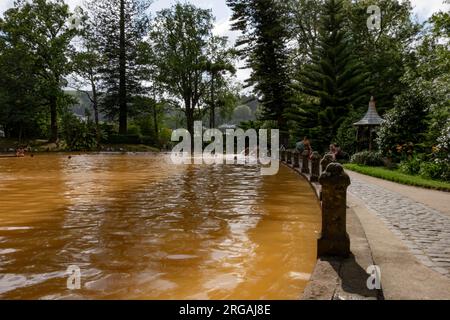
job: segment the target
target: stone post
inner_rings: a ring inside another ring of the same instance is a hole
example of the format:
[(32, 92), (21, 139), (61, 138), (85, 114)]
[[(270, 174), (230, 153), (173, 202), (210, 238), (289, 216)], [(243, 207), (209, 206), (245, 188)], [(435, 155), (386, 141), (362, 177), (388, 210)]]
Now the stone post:
[(321, 158), (320, 154), (316, 151), (314, 151), (311, 157), (311, 172), (310, 181), (313, 182), (317, 182), (319, 178), (320, 174), (320, 164)]
[(325, 256), (331, 256), (348, 257), (350, 253), (350, 242), (349, 237), (346, 231), (346, 202), (347, 188), (350, 184), (350, 178), (345, 172), (342, 166), (338, 163), (330, 163), (325, 172), (320, 176), (319, 181), (322, 186), (322, 230), (320, 239), (318, 241), (318, 257)]
[(296, 149), (293, 154), (293, 166), (294, 168), (298, 168), (300, 167), (299, 158), (300, 155), (298, 151)]
[(309, 152), (308, 150), (304, 150), (302, 154), (302, 167), (301, 172), (305, 174), (309, 174), (310, 173), (309, 166)]
[(292, 162), (292, 152), (291, 150), (287, 150), (287, 158), (286, 162), (287, 164), (291, 164)]
[(285, 150), (281, 150), (280, 153), (280, 159), (283, 163), (285, 160), (286, 156), (286, 152)]
[(325, 172), (327, 167), (330, 163), (334, 162), (334, 158), (332, 154), (328, 153), (324, 155), (324, 157), (320, 163), (322, 171), (323, 172)]

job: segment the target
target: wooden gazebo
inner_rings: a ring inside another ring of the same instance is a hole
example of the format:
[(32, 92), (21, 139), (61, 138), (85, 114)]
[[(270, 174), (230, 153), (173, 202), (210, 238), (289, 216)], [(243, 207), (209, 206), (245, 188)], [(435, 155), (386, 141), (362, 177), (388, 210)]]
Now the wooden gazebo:
[(373, 141), (375, 132), (377, 127), (379, 127), (384, 120), (380, 117), (376, 109), (376, 103), (374, 97), (372, 96), (370, 101), (368, 110), (364, 117), (359, 121), (353, 124), (353, 125), (357, 127), (357, 138), (358, 148), (361, 146), (368, 145), (369, 151), (372, 151)]

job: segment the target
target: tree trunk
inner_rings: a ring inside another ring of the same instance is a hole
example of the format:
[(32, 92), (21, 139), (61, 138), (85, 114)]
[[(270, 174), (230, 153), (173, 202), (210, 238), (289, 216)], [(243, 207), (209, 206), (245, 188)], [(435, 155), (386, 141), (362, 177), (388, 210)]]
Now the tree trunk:
[(214, 84), (215, 77), (213, 72), (211, 75), (211, 101), (210, 120), (210, 129), (215, 128), (215, 98), (214, 89), (215, 91)]
[(96, 129), (96, 137), (97, 147), (101, 146), (100, 145), (101, 136), (100, 135), (99, 119), (98, 104), (98, 98), (95, 84), (93, 83), (95, 82), (91, 82), (93, 96), (93, 100), (94, 118)]
[(55, 96), (51, 96), (53, 97), (50, 97), (50, 135), (49, 142), (52, 143), (56, 143), (58, 138), (58, 134), (57, 115), (57, 97)]
[(277, 121), (278, 127), (280, 131), (280, 145), (282, 145), (286, 148), (290, 147), (289, 146), (289, 132), (287, 131), (287, 127), (286, 122), (283, 116), (280, 116)]
[(189, 98), (185, 98), (185, 110), (187, 126), (187, 129), (191, 136), (191, 152), (194, 152), (194, 114), (194, 110), (191, 106), (191, 99)]
[(127, 134), (127, 101), (126, 78), (126, 54), (125, 31), (125, 0), (120, 0), (120, 45), (119, 70), (120, 74), (119, 85), (119, 134)]
[(159, 130), (158, 126), (157, 111), (157, 104), (155, 99), (154, 104), (153, 113), (154, 127), (155, 133), (155, 137), (158, 143), (159, 143)]
[(23, 143), (22, 142), (22, 138), (23, 126), (22, 122), (20, 122), (19, 127), (19, 144)]

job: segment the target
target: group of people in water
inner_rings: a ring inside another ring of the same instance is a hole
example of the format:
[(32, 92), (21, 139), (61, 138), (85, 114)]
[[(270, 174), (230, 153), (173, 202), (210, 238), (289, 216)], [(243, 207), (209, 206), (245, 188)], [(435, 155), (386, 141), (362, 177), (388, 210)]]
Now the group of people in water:
[[(301, 153), (303, 153), (306, 149), (309, 153), (310, 158), (313, 152), (310, 141), (308, 137), (304, 137), (303, 140), (296, 143), (296, 150)], [(339, 146), (335, 144), (331, 144), (329, 147), (329, 151), (328, 153), (332, 155), (334, 159), (335, 160), (345, 159), (346, 155), (341, 149)]]

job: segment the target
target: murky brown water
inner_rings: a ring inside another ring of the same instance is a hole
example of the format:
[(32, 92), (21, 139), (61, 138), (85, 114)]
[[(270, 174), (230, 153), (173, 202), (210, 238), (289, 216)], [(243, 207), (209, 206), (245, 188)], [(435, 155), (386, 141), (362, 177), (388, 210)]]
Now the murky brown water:
[[(315, 263), (316, 239), (320, 223), (319, 206), (308, 184), (284, 166), (276, 176), (260, 176), (258, 167), (226, 166), (173, 166), (166, 155), (76, 155), (69, 159), (67, 155), (40, 155), (36, 157), (0, 159), (0, 299), (49, 299), (72, 298), (95, 299), (296, 299), (301, 295)], [(67, 290), (67, 267), (75, 264), (81, 268), (81, 290)]]

